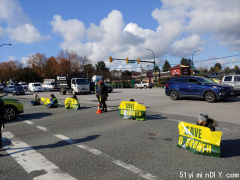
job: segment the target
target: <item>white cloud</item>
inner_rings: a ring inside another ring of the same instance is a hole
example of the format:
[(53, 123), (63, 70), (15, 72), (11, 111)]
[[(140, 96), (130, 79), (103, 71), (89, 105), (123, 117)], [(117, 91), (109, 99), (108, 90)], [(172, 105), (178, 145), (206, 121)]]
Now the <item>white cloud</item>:
[(16, 57), (12, 56), (8, 56), (8, 61), (16, 60)]
[(24, 13), (22, 8), (20, 4), (17, 0), (0, 0), (1, 5), (0, 6), (0, 23), (2, 22), (6, 23), (7, 27), (5, 28), (0, 27), (0, 36), (8, 36), (11, 40), (22, 43), (32, 43), (44, 40), (44, 39), (48, 39), (51, 37), (47, 36), (41, 36), (39, 32), (34, 25), (32, 25), (30, 20), (26, 14)]
[(51, 37), (49, 36), (42, 37), (39, 33), (39, 32), (33, 25), (29, 24), (24, 24), (23, 26), (19, 26), (15, 28), (9, 28), (9, 38), (18, 42), (26, 43), (28, 44), (40, 41), (44, 39), (48, 39)]
[(201, 50), (202, 53), (204, 41), (202, 41), (200, 36), (195, 34), (192, 35), (192, 36), (185, 38), (187, 39), (181, 39), (183, 40), (176, 41), (171, 45), (172, 47), (172, 52), (171, 54), (176, 56), (183, 57), (189, 56), (192, 53), (196, 50)]
[[(22, 56), (21, 61), (25, 67), (26, 65), (27, 67), (27, 62), (29, 59), (29, 57), (23, 57)], [(30, 55), (29, 54), (29, 56), (30, 56)]]
[[(159, 24), (156, 30), (146, 29), (141, 28), (134, 22), (126, 24), (120, 11), (114, 10), (106, 17), (100, 21), (99, 25), (91, 23), (89, 28), (86, 30), (84, 23), (76, 19), (63, 20), (60, 15), (54, 15), (51, 23), (54, 33), (59, 33), (63, 38), (63, 42), (59, 45), (63, 49), (70, 49), (75, 51), (80, 55), (86, 55), (95, 63), (99, 61), (104, 61), (110, 67), (116, 67), (122, 64), (120, 62), (108, 63), (108, 56), (111, 55), (115, 58), (123, 58), (138, 59), (136, 58), (153, 60), (153, 54), (145, 49), (152, 49), (155, 55), (156, 62), (160, 65), (164, 56), (169, 55), (177, 57), (190, 57), (194, 51), (200, 49), (202, 53), (206, 43), (206, 49), (214, 47), (208, 45), (210, 38), (217, 39), (220, 45), (225, 45), (229, 46), (229, 50), (240, 50), (240, 35), (239, 31), (240, 23), (240, 9), (238, 5), (238, 0), (234, 0), (226, 2), (225, 0), (213, 0), (209, 1), (195, 0), (196, 1), (188, 0), (181, 1), (171, 0), (162, 0), (162, 7), (154, 9), (151, 15)], [(132, 67), (137, 66), (133, 64)]]

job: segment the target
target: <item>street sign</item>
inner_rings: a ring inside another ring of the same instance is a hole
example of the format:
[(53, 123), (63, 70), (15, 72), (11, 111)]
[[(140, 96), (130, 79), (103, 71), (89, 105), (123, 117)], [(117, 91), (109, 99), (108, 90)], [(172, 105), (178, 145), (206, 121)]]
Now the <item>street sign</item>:
[(153, 76), (153, 74), (151, 70), (149, 70), (148, 73), (148, 78), (154, 77)]
[(133, 61), (129, 60), (128, 63), (135, 63), (135, 61)]

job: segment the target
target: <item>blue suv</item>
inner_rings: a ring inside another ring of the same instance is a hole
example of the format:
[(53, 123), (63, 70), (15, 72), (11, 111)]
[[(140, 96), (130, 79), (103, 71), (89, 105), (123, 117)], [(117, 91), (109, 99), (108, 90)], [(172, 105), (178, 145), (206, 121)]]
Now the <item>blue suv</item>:
[(216, 101), (217, 100), (221, 99), (225, 99), (230, 96), (234, 96), (234, 91), (231, 86), (220, 84), (213, 81), (207, 78), (198, 76), (193, 76), (189, 77), (178, 77), (170, 79), (166, 86), (165, 94), (171, 98), (172, 100), (176, 100), (180, 98), (181, 97), (200, 97), (205, 99), (206, 101), (211, 103)]

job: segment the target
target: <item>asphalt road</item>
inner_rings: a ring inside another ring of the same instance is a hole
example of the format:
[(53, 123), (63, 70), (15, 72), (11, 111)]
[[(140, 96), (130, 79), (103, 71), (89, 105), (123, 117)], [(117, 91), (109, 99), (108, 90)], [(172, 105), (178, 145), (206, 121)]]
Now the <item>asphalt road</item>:
[[(28, 92), (24, 95), (16, 97), (24, 104), (25, 113), (18, 116), (16, 120), (7, 122), (3, 131), (4, 143), (4, 150), (0, 151), (0, 180), (56, 179), (109, 180), (162, 179), (166, 180), (187, 179), (240, 179), (240, 97), (233, 97), (223, 102), (209, 103), (200, 99), (182, 99), (174, 102), (164, 94), (164, 89), (158, 88), (151, 89), (115, 89), (109, 96), (107, 113), (96, 114), (98, 103), (95, 94), (78, 95), (81, 105), (81, 110), (68, 110), (64, 108), (64, 99), (72, 95), (61, 95), (57, 92), (43, 92), (39, 93), (39, 97), (48, 97), (52, 93), (56, 96), (61, 104), (58, 108), (48, 109), (44, 106), (30, 106), (30, 101), (33, 97), (33, 93)], [(218, 131), (222, 131), (221, 152), (221, 158), (217, 158), (193, 154), (188, 150), (177, 147), (178, 139), (178, 122), (183, 121), (196, 124), (197, 116), (202, 112), (206, 112), (211, 117), (219, 121)], [(125, 119), (118, 117), (118, 107), (121, 101), (132, 99), (146, 106), (147, 116), (148, 121), (140, 121)]]

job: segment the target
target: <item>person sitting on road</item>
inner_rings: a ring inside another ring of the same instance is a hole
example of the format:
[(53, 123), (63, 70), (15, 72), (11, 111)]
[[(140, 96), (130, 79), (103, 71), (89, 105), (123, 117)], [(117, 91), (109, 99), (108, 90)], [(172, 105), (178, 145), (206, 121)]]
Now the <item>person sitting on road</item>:
[(96, 96), (100, 105), (100, 108), (102, 108), (102, 104), (99, 98), (100, 93), (99, 95), (100, 92), (100, 84), (98, 79), (96, 79), (95, 82), (95, 90)]
[(55, 94), (51, 94), (50, 97), (51, 97), (50, 100), (51, 103), (47, 104), (47, 107), (50, 108), (54, 108), (58, 106), (59, 105), (58, 102), (57, 98), (53, 95)]
[(38, 93), (34, 93), (34, 99), (35, 100), (31, 101), (31, 105), (33, 106), (36, 105), (40, 105), (40, 99), (38, 95), (36, 94)]
[(211, 131), (215, 131), (215, 127), (219, 126), (218, 125), (217, 121), (208, 117), (208, 114), (204, 113), (201, 113), (198, 117), (198, 122), (195, 124), (198, 125), (210, 128)]
[(134, 99), (130, 99), (130, 102), (134, 102)]

